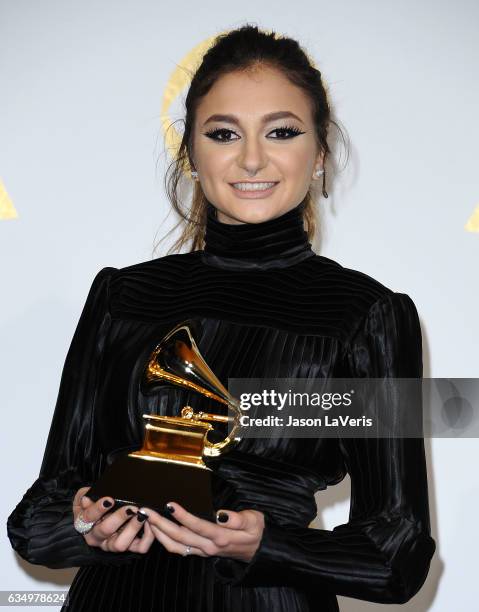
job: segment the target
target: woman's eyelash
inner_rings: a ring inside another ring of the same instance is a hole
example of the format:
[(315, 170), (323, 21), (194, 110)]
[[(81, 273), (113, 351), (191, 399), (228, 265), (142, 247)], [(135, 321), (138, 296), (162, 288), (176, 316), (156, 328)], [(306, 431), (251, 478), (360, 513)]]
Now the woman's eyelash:
[[(304, 132), (294, 126), (283, 126), (281, 127), (275, 128), (269, 133), (278, 131), (283, 132), (289, 132), (290, 136), (283, 138), (278, 137), (273, 139), (286, 140), (294, 137), (300, 134), (303, 134)], [(223, 142), (228, 142), (228, 139), (222, 140), (216, 137), (220, 135), (220, 134), (224, 135), (230, 133), (235, 133), (231, 130), (226, 128), (217, 128), (205, 133), (204, 135), (209, 137), (215, 140), (219, 140)]]
[(283, 127), (276, 128), (272, 131), (287, 131), (295, 135), (297, 135), (305, 133), (298, 128), (294, 126), (285, 126)]

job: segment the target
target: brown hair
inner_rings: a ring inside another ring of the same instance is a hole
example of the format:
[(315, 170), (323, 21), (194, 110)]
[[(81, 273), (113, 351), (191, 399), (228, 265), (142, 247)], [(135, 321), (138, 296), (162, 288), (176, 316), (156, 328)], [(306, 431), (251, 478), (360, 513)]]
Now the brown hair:
[[(201, 99), (221, 76), (235, 71), (251, 69), (258, 65), (266, 65), (279, 70), (295, 85), (301, 88), (311, 101), (316, 137), (319, 149), (324, 153), (324, 164), (331, 152), (327, 139), (330, 124), (334, 124), (342, 135), (341, 130), (336, 122), (331, 119), (331, 110), (325, 88), (323, 84), (320, 71), (313, 67), (307, 55), (296, 40), (288, 37), (279, 36), (273, 31), (269, 32), (261, 31), (256, 25), (246, 25), (217, 36), (213, 44), (205, 54), (200, 65), (193, 76), (185, 101), (184, 131), (176, 157), (169, 165), (165, 177), (165, 188), (172, 207), (181, 218), (176, 225), (167, 235), (179, 225), (184, 225), (181, 235), (169, 249), (167, 254), (179, 251), (187, 243), (191, 243), (190, 252), (203, 248), (206, 219), (206, 207), (207, 201), (199, 182), (195, 180), (191, 204), (185, 210), (179, 192), (181, 179), (190, 176), (192, 155), (193, 128), (197, 107)], [(312, 194), (310, 189), (305, 198), (303, 214), (309, 241), (313, 240), (316, 230), (315, 208)], [(325, 169), (322, 180), (322, 195), (327, 198)]]

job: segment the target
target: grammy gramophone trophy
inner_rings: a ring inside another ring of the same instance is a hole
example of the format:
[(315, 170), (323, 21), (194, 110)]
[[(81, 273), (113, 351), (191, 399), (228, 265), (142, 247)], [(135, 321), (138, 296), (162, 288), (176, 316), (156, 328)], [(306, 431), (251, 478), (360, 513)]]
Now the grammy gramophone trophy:
[[(183, 406), (180, 416), (161, 416), (153, 414), (143, 414), (145, 432), (142, 449), (119, 456), (109, 465), (86, 494), (94, 501), (106, 495), (116, 499), (114, 508), (127, 504), (149, 507), (163, 514), (166, 502), (173, 500), (181, 504), (190, 512), (213, 521), (214, 511), (212, 497), (212, 469), (205, 464), (203, 457), (218, 457), (236, 445), (241, 438), (235, 436), (238, 430), (242, 411), (237, 400), (231, 396), (206, 363), (199, 351), (192, 334), (195, 321), (186, 321), (177, 325), (163, 338), (150, 355), (141, 382), (143, 388), (151, 387), (161, 381), (192, 390), (231, 408), (234, 416), (196, 412), (189, 406)], [(219, 442), (208, 440), (208, 433), (214, 429), (213, 422), (232, 424), (227, 436)]]

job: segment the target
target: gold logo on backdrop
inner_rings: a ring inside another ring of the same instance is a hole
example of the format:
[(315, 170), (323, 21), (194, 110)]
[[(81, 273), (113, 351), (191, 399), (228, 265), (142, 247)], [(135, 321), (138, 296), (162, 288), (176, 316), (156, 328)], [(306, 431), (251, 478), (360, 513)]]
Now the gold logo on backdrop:
[(171, 75), (164, 90), (160, 119), (166, 143), (167, 148), (175, 157), (180, 145), (182, 136), (173, 124), (169, 113), (174, 102), (190, 82), (192, 74), (195, 72), (202, 60), (203, 56), (212, 44), (216, 36), (212, 36), (198, 44), (182, 58)]
[(479, 205), (477, 205), (471, 216), (468, 220), (465, 226), (466, 231), (473, 232), (479, 232)]
[(7, 192), (2, 180), (0, 178), (0, 220), (4, 220), (13, 219), (19, 217), (12, 202)]

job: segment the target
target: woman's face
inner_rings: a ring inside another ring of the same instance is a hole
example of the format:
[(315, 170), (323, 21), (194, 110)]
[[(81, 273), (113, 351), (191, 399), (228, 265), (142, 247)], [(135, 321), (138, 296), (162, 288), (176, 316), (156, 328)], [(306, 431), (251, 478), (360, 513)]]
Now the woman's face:
[[(263, 65), (247, 72), (234, 72), (221, 77), (201, 101), (197, 110), (193, 139), (193, 162), (205, 196), (217, 208), (217, 217), (220, 222), (233, 224), (262, 222), (280, 216), (298, 205), (304, 198), (314, 177), (315, 170), (322, 167), (323, 157), (317, 146), (309, 101), (305, 94), (277, 70)], [(275, 183), (266, 190), (245, 191), (234, 183), (256, 183), (257, 188), (266, 187), (260, 183)]]

